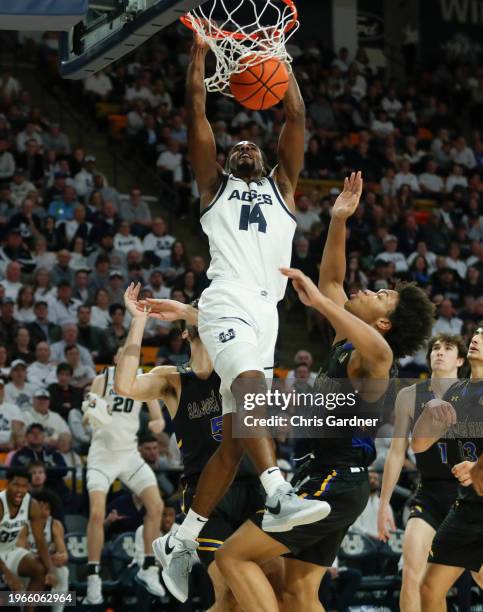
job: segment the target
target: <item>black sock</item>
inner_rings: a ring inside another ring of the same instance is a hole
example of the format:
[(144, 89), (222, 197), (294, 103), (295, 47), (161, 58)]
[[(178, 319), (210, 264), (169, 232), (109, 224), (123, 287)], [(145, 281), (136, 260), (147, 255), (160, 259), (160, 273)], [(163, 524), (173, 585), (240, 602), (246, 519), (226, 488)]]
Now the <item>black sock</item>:
[(154, 555), (145, 555), (144, 561), (143, 564), (143, 570), (147, 569), (152, 566), (155, 565), (155, 559)]
[(88, 563), (87, 566), (87, 570), (88, 575), (99, 575), (100, 571), (100, 563)]

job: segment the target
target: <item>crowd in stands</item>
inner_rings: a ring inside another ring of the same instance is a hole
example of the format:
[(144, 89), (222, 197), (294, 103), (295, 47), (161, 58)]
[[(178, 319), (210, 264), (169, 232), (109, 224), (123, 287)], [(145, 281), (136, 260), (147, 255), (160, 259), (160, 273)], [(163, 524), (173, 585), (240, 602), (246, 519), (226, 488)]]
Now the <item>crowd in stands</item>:
[[(112, 186), (91, 152), (71, 142), (53, 116), (47, 116), (13, 72), (4, 65), (0, 77), (0, 447), (5, 463), (29, 465), (35, 487), (49, 486), (63, 499), (65, 512), (77, 512), (83, 503), (68, 485), (67, 467), (80, 470), (91, 437), (80, 410), (84, 394), (99, 365), (110, 364), (125, 340), (130, 319), (123, 305), (123, 293), (129, 282), (142, 282), (141, 297), (172, 298), (186, 302), (198, 297), (209, 282), (206, 275), (207, 263), (193, 244), (187, 245), (176, 238), (177, 229), (149, 207), (137, 185), (125, 197)], [(338, 184), (349, 171), (362, 169), (366, 184), (361, 204), (348, 226), (346, 291), (390, 288), (399, 280), (413, 280), (425, 288), (438, 308), (434, 332), (461, 334), (466, 341), (483, 315), (483, 135), (475, 128), (483, 116), (483, 69), (457, 62), (414, 74), (405, 86), (384, 78), (361, 47), (353, 59), (344, 48), (335, 54), (319, 43), (290, 47), (307, 110), (305, 166), (296, 199), (298, 227), (293, 246), (292, 264), (316, 280), (332, 205), (340, 190)], [(191, 39), (179, 35), (179, 26), (170, 28), (121, 61), (85, 80), (83, 102), (93, 115), (99, 103), (117, 104), (127, 119), (123, 137), (127, 145), (175, 189), (178, 219), (190, 214), (198, 196), (187, 156), (187, 119), (183, 96)], [(246, 110), (226, 96), (208, 95), (208, 110), (222, 167), (230, 146), (243, 138), (261, 145), (271, 165), (276, 164), (277, 138), (284, 120), (281, 106), (262, 113)], [(190, 355), (177, 327), (154, 319), (147, 324), (143, 344), (157, 348), (157, 364), (184, 363)], [(146, 461), (160, 471), (159, 483), (165, 497), (174, 492), (175, 484), (161, 472), (174, 461), (167, 434), (158, 443), (148, 438), (140, 446)], [(300, 349), (293, 362), (280, 364), (289, 370), (287, 385), (312, 385), (317, 367), (308, 351)], [(313, 338), (325, 343), (330, 336), (325, 320), (313, 313), (309, 319)], [(427, 371), (423, 353), (402, 362), (409, 375)], [(279, 440), (280, 458), (289, 475), (294, 448), (287, 440)], [(289, 290), (287, 308), (303, 311)], [(106, 525), (114, 522), (111, 508)], [(373, 522), (375, 509), (365, 521)]]

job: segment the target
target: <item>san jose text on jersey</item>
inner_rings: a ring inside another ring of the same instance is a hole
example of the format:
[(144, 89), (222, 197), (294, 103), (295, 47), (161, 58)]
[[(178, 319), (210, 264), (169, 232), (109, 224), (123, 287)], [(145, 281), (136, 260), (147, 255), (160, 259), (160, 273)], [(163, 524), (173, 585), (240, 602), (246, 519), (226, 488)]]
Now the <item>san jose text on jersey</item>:
[(224, 174), (216, 196), (208, 207), (202, 212), (201, 221), (202, 228), (209, 239), (211, 259), (208, 275), (210, 279), (238, 281), (245, 285), (266, 290), (271, 298), (278, 301), (283, 297), (288, 279), (280, 274), (279, 268), (290, 266), (292, 241), (296, 226), (296, 219), (285, 203), (272, 176), (248, 182), (234, 176)]

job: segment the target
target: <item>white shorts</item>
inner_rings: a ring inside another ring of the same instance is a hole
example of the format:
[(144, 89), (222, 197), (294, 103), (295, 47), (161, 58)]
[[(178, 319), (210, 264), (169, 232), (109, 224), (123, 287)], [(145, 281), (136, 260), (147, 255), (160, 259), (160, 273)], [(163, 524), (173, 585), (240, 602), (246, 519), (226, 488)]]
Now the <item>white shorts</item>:
[(28, 550), (20, 547), (15, 548), (5, 552), (0, 552), (0, 558), (10, 571), (18, 577), (19, 575), (18, 570), (20, 563), (25, 556), (26, 556), (32, 553)]
[(114, 480), (118, 479), (137, 496), (146, 488), (150, 486), (157, 486), (155, 474), (149, 466), (142, 458), (137, 449), (116, 451), (109, 450), (92, 443), (89, 449), (87, 464), (87, 491), (102, 491), (107, 493)]
[(278, 333), (278, 318), (277, 303), (272, 300), (265, 291), (243, 286), (235, 282), (215, 280), (202, 294), (199, 304), (198, 328), (201, 339), (209, 354), (215, 369), (221, 380), (221, 393), (223, 397), (223, 415), (235, 409), (234, 400), (230, 391), (232, 383), (240, 373), (248, 371), (259, 371), (264, 373), (265, 377), (271, 379), (273, 375), (275, 345)]

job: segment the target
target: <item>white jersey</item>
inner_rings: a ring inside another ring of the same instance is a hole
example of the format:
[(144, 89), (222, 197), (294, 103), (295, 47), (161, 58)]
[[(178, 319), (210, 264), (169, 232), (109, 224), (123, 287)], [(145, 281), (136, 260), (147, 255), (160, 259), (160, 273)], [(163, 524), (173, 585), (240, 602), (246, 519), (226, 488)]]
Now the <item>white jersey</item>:
[[(113, 388), (114, 384), (115, 367), (110, 367), (105, 370), (105, 380), (104, 389), (102, 397), (106, 399), (112, 412), (112, 418), (109, 425), (96, 428), (93, 433), (92, 443), (98, 445), (98, 444), (110, 450), (127, 450), (137, 448), (137, 434), (140, 424), (140, 414), (142, 403), (126, 397), (116, 394)], [(143, 373), (140, 368), (137, 373)]]
[(288, 267), (290, 263), (293, 237), (296, 227), (295, 217), (284, 202), (272, 176), (262, 178), (248, 183), (232, 175), (223, 174), (219, 190), (209, 206), (201, 214), (201, 225), (209, 240), (211, 259), (211, 263), (207, 274), (209, 279), (238, 281), (242, 284), (267, 291), (269, 296), (278, 301), (284, 297), (287, 280), (279, 271), (279, 267)]
[(9, 507), (7, 501), (7, 490), (0, 491), (0, 501), (3, 507), (3, 516), (0, 522), (0, 555), (15, 548), (18, 536), (23, 527), (28, 523), (31, 497), (29, 493), (25, 494), (19, 509), (15, 516), (10, 516)]
[[(50, 553), (54, 552), (53, 531), (53, 517), (49, 516), (46, 520), (43, 531), (44, 536), (47, 547)], [(32, 531), (30, 527), (30, 523), (28, 523), (28, 543), (32, 552), (37, 554), (37, 547)]]

